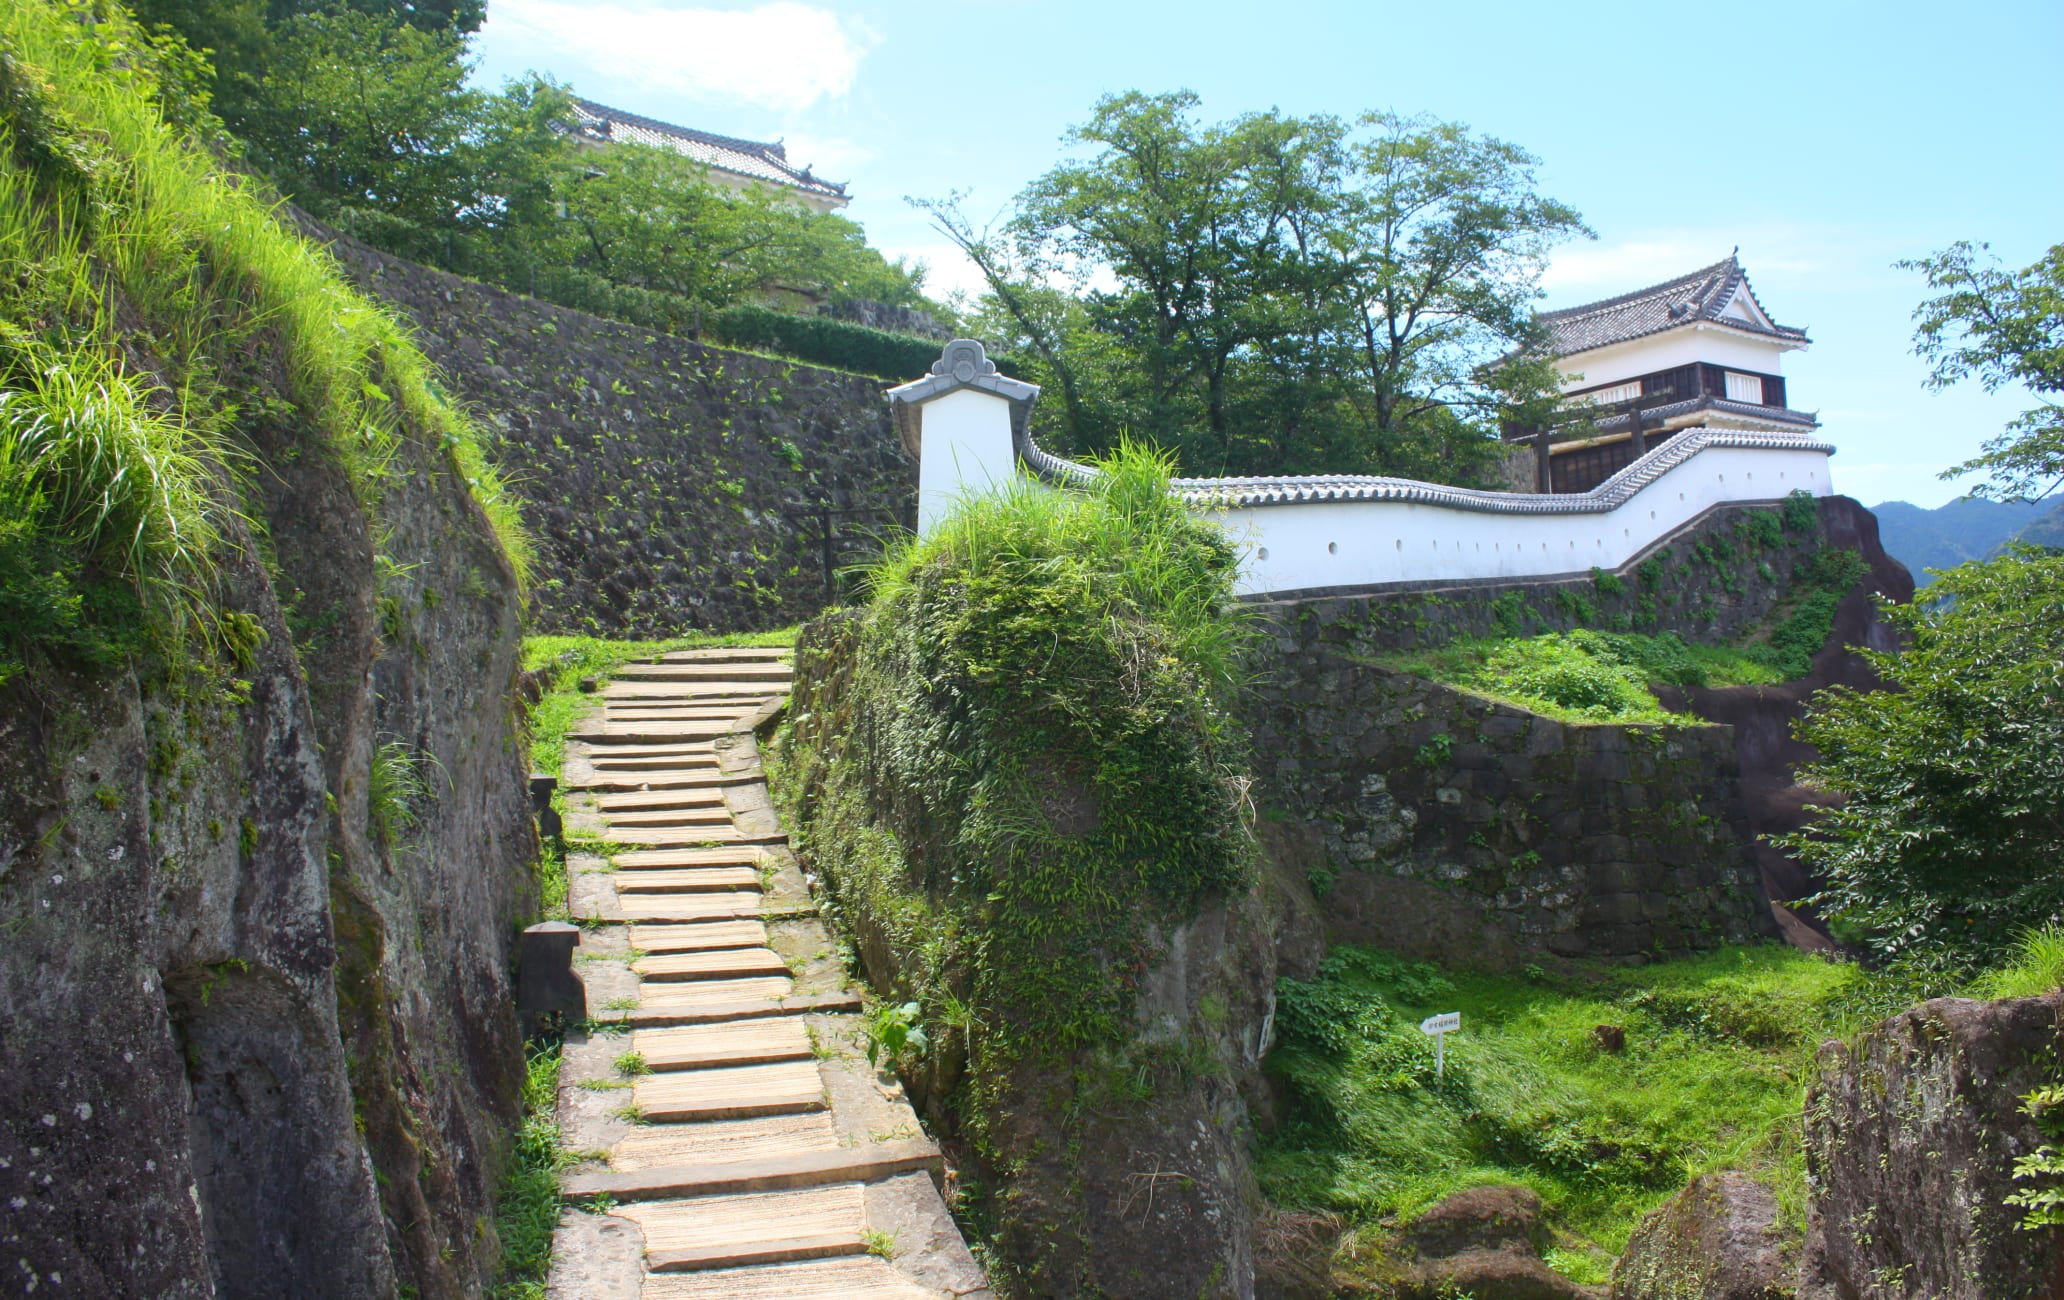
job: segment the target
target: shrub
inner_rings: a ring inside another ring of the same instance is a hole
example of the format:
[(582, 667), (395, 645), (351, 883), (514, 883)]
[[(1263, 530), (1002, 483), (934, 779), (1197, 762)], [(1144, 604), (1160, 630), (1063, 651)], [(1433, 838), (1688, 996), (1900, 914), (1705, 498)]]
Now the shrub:
[(875, 329), (822, 316), (807, 316), (781, 312), (751, 304), (736, 304), (702, 313), (702, 331), (714, 341), (771, 351), (828, 366), (893, 380), (909, 380), (923, 377), (942, 352), (937, 340)]
[(1998, 559), (1947, 570), (1914, 605), (1886, 607), (1885, 616), (1906, 642), (1901, 650), (1861, 652), (1892, 689), (1863, 693), (1836, 687), (1816, 694), (1796, 733), (1821, 756), (1799, 774), (1803, 782), (1841, 797), (1806, 830), (1777, 840), (1830, 883), (1816, 900), (1829, 916), (1858, 925), (1879, 954), (1943, 968), (1978, 965), (2003, 956), (2022, 932), (2064, 915), (2064, 877), (2054, 867), (2064, 852), (2064, 556), (2023, 550)]

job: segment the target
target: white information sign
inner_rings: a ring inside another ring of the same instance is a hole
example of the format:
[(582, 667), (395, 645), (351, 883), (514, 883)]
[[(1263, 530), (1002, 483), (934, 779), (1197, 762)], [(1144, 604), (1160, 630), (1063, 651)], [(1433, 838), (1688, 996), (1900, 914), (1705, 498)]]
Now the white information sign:
[(1446, 1034), (1460, 1029), (1461, 1015), (1458, 1011), (1433, 1015), (1422, 1021), (1420, 1027), (1423, 1033), (1435, 1038), (1436, 1046), (1436, 1061), (1437, 1077), (1444, 1077), (1444, 1043)]

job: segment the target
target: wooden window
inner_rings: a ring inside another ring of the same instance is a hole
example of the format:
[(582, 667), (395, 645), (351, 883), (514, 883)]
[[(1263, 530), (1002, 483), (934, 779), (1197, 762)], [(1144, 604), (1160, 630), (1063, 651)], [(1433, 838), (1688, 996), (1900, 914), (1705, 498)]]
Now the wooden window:
[(1726, 397), (1731, 401), (1759, 405), (1764, 404), (1764, 384), (1761, 376), (1731, 371), (1725, 373)]
[(1603, 405), (1632, 400), (1642, 395), (1643, 387), (1640, 380), (1633, 380), (1610, 387), (1578, 395), (1580, 400), (1590, 404)]

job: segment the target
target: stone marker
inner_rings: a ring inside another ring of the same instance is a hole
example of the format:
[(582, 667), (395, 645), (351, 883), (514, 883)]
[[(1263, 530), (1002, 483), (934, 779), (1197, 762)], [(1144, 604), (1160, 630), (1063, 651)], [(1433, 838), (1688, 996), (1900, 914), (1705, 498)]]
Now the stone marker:
[(572, 954), (580, 939), (580, 928), (567, 922), (549, 921), (530, 926), (521, 933), (518, 956), (517, 1009), (527, 1036), (542, 1032), (545, 1016), (561, 1012), (570, 1020), (585, 1020), (587, 1013), (584, 985), (572, 968)]

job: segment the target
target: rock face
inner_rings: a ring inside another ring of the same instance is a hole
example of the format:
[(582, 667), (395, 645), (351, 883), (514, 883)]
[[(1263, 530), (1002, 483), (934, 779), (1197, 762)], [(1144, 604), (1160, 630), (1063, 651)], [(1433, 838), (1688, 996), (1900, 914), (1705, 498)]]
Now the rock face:
[(1531, 1189), (1515, 1186), (1485, 1186), (1455, 1194), (1432, 1207), (1406, 1227), (1402, 1243), (1414, 1260), (1397, 1291), (1402, 1300), (1441, 1300), (1466, 1294), (1478, 1300), (1585, 1300), (1594, 1294), (1547, 1268), (1538, 1254), (1545, 1237), (1539, 1199)]
[(917, 474), (893, 431), (880, 380), (698, 343), (564, 308), (410, 263), (305, 221), (363, 289), (399, 307), (417, 326), (418, 342), (500, 440), (494, 451), (523, 507), (539, 553), (530, 613), (533, 631), (653, 636), (687, 630), (757, 630), (795, 623), (829, 604), (818, 505), (833, 507), (835, 568), (871, 557), (884, 533), (913, 522)]
[(1806, 1105), (1806, 1155), (1812, 1191), (1800, 1300), (1887, 1300), (1921, 1295), (1946, 1300), (2055, 1299), (2064, 1296), (2064, 1237), (2056, 1227), (2032, 1231), (2017, 1227), (2022, 1210), (2004, 1203), (2008, 1194), (2030, 1185), (2012, 1178), (2014, 1161), (2048, 1139), (2021, 1109), (2023, 1095), (2058, 1078), (2058, 1052), (2064, 1045), (2064, 994), (1988, 1002), (1948, 998), (1925, 1003), (1879, 1024), (1852, 1046), (1833, 1041), (1823, 1047)]
[[(1392, 591), (1263, 605), (1271, 637), (1256, 659), (1257, 683), (1247, 710), (1260, 798), (1310, 827), (1320, 844), (1308, 862), (1332, 939), (1374, 944), (1419, 957), (1509, 968), (1541, 954), (1612, 959), (1691, 951), (1772, 936), (1784, 925), (1811, 942), (1806, 925), (1768, 903), (1812, 892), (1797, 866), (1755, 837), (1796, 827), (1806, 793), (1789, 785), (1790, 764), (1804, 756), (1788, 731), (1812, 685), (1870, 682), (1866, 665), (1842, 645), (1882, 639), (1867, 587), (1901, 599), (1912, 592), (1903, 570), (1881, 553), (1870, 514), (1846, 498), (1828, 498), (1775, 545), (1742, 509), (1718, 512), (1627, 573), (1504, 587)], [(1372, 664), (1372, 657), (1464, 636), (1522, 635), (1585, 626), (1723, 639), (1749, 630), (1778, 610), (1793, 571), (1824, 547), (1856, 548), (1870, 564), (1870, 579), (1841, 602), (1833, 638), (1806, 682), (1778, 687), (1659, 692), (1669, 706), (1720, 725), (1692, 728), (1563, 724)]]
[(511, 688), (519, 660), (519, 604), (514, 576), (478, 506), (440, 449), (405, 435), (376, 512), (271, 387), (264, 357), (232, 381), (253, 395), (243, 513), (264, 526), (264, 544), (230, 520), (224, 607), (249, 615), (265, 636), (232, 672), (153, 662), (95, 677), (36, 671), (0, 689), (0, 1246), (10, 1290), (32, 1280), (49, 1293), (120, 1297), (479, 1294), (493, 1265), (492, 1194), (519, 1105), (523, 1060), (507, 984), (513, 933), (536, 905), (520, 724)]
[(1789, 1242), (1778, 1224), (1778, 1204), (1769, 1189), (1742, 1173), (1728, 1172), (1698, 1177), (1672, 1201), (1650, 1215), (1635, 1232), (1614, 1271), (1610, 1300), (1790, 1300), (1797, 1274), (1795, 1233)]

